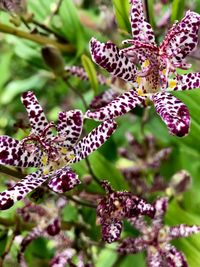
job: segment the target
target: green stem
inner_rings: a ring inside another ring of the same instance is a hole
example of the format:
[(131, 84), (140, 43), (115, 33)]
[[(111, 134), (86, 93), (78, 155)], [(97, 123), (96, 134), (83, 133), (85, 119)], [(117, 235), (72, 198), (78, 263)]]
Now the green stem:
[(68, 44), (62, 44), (58, 42), (57, 41), (44, 36), (42, 36), (38, 34), (34, 34), (30, 33), (14, 28), (11, 27), (2, 23), (0, 23), (0, 32), (1, 32), (14, 35), (15, 36), (29, 40), (30, 40), (39, 44), (44, 45), (50, 44), (56, 47), (61, 51), (70, 53), (75, 51), (74, 47), (72, 45)]
[(0, 172), (10, 176), (12, 176), (16, 178), (21, 179), (25, 177), (26, 175), (18, 171), (14, 170), (2, 165), (0, 165)]

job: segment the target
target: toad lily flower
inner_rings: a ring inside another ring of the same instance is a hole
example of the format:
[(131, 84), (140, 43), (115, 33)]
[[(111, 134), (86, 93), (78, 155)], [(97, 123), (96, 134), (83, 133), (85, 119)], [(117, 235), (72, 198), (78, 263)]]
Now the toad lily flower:
[(193, 234), (200, 232), (200, 226), (190, 226), (182, 224), (176, 226), (170, 227), (163, 225), (163, 218), (168, 206), (168, 198), (159, 198), (155, 203), (155, 207), (156, 211), (155, 216), (150, 227), (141, 215), (139, 217), (130, 219), (130, 221), (133, 225), (142, 235), (136, 238), (131, 237), (124, 240), (119, 247), (118, 250), (120, 253), (125, 254), (137, 253), (143, 250), (147, 250), (147, 261), (148, 267), (187, 267), (188, 265), (185, 256), (172, 245), (169, 242), (174, 239), (182, 237), (187, 237)]
[[(90, 43), (91, 53), (93, 61), (116, 77), (120, 78), (133, 85), (136, 89), (132, 89), (118, 97), (106, 106), (94, 111), (88, 111), (85, 115), (89, 118), (102, 121), (108, 118), (114, 118), (122, 115), (134, 108), (136, 105), (145, 106), (150, 102), (154, 103), (157, 112), (166, 124), (171, 134), (182, 137), (188, 133), (190, 124), (190, 118), (188, 109), (182, 102), (171, 94), (170, 91), (189, 90), (200, 87), (200, 72), (181, 75), (176, 74), (176, 68), (187, 69), (191, 66), (186, 64), (184, 60), (196, 47), (198, 39), (198, 32), (200, 24), (200, 15), (194, 12), (188, 11), (185, 16), (181, 21), (174, 24), (167, 34), (160, 46), (156, 45), (153, 31), (149, 23), (145, 19), (141, 0), (131, 0), (132, 7), (131, 12), (132, 40), (124, 40), (124, 44), (131, 44), (131, 46), (120, 50), (113, 42), (102, 43), (93, 38)], [(140, 69), (137, 68), (136, 63), (140, 65)]]
[(122, 229), (122, 220), (132, 218), (142, 214), (142, 215), (146, 215), (150, 217), (154, 217), (155, 210), (153, 206), (142, 199), (136, 196), (129, 192), (123, 191), (125, 192), (118, 192), (120, 191), (115, 192), (111, 187), (107, 181), (102, 181), (102, 186), (106, 192), (106, 197), (102, 198), (99, 203), (97, 207), (97, 223), (100, 223), (102, 227), (102, 234), (103, 240), (109, 243), (116, 241), (120, 238), (120, 236)]
[[(21, 141), (19, 141), (7, 136), (0, 136), (0, 164), (21, 167), (38, 167), (39, 170), (27, 176), (12, 187), (0, 194), (0, 209), (9, 209), (14, 203), (14, 202), (22, 199), (30, 192), (42, 184), (49, 179), (48, 185), (54, 192), (63, 193), (73, 188), (80, 183), (77, 175), (70, 169), (69, 164), (75, 163), (83, 159), (103, 144), (110, 136), (116, 128), (116, 123), (110, 120), (105, 121), (81, 140), (79, 142), (78, 140), (81, 134), (83, 125), (83, 115), (81, 111), (77, 110), (59, 113), (57, 126), (47, 121), (42, 108), (39, 104), (33, 92), (27, 92), (22, 95), (22, 101), (25, 106), (28, 113), (30, 124), (32, 128), (30, 135)], [(52, 131), (52, 127), (56, 128), (58, 135), (54, 135)]]

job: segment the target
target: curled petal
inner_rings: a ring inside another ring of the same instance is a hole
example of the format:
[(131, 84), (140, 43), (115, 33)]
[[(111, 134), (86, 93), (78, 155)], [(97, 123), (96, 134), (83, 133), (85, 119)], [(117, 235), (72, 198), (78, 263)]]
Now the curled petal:
[(41, 161), (42, 151), (38, 150), (32, 153), (25, 150), (22, 143), (8, 136), (0, 136), (0, 164), (2, 164), (19, 167), (37, 167), (41, 166)]
[[(65, 69), (66, 72), (81, 79), (81, 80), (85, 80), (88, 81), (89, 79), (88, 75), (82, 67), (76, 66), (71, 66), (73, 67), (66, 66)], [(106, 83), (106, 77), (100, 74), (97, 74), (97, 77), (99, 84), (105, 85)]]
[(168, 159), (170, 154), (171, 154), (172, 150), (171, 148), (165, 148), (159, 151), (152, 157), (148, 163), (148, 166), (152, 168), (157, 169), (159, 168), (162, 162)]
[(79, 161), (83, 159), (102, 145), (104, 144), (116, 129), (117, 127), (117, 123), (111, 120), (106, 120), (96, 128), (91, 131), (90, 133), (77, 143), (77, 144), (74, 148), (74, 152), (75, 158), (71, 160), (71, 163), (74, 163)]
[(113, 100), (120, 94), (112, 89), (109, 89), (104, 92), (94, 97), (90, 104), (90, 108), (93, 109), (97, 109), (105, 106), (111, 102)]
[(44, 112), (37, 99), (34, 93), (30, 91), (29, 91), (22, 94), (21, 100), (24, 105), (26, 109), (28, 114), (29, 120), (31, 127), (32, 128), (31, 133), (37, 135), (42, 135), (45, 128), (48, 124), (48, 122), (45, 116)]
[(130, 3), (132, 4), (131, 11), (131, 23), (133, 40), (138, 41), (143, 41), (143, 42), (155, 44), (155, 38), (152, 27), (151, 26), (146, 20), (144, 16), (143, 7), (143, 1), (141, 0), (131, 0)]
[(180, 62), (196, 48), (198, 40), (198, 32), (200, 25), (200, 15), (194, 12), (188, 11), (187, 11), (185, 16), (179, 23), (175, 23), (171, 29), (169, 31), (166, 37), (160, 47), (161, 51), (165, 52), (176, 64), (176, 62)]
[(179, 91), (190, 90), (200, 88), (200, 72), (195, 72), (197, 73), (190, 73), (182, 75), (178, 75), (176, 78), (174, 85), (172, 88), (173, 91)]
[(149, 247), (147, 250), (147, 263), (148, 267), (161, 267), (165, 266), (165, 264), (162, 259), (161, 253), (156, 249), (153, 247)]
[(162, 255), (165, 259), (165, 261), (169, 267), (188, 267), (187, 261), (183, 253), (179, 251), (173, 246), (169, 244), (167, 244), (164, 249), (161, 250)]
[(153, 219), (152, 224), (158, 227), (161, 227), (163, 222), (163, 218), (167, 210), (168, 206), (168, 198), (166, 197), (161, 197), (163, 198), (158, 198), (155, 202), (154, 206), (155, 208), (155, 212), (154, 221)]
[(56, 172), (50, 180), (49, 179), (48, 185), (53, 191), (59, 193), (63, 193), (72, 189), (77, 185), (80, 184), (80, 180), (78, 179), (78, 175), (72, 171), (69, 167), (64, 167), (64, 168)]
[(69, 260), (74, 256), (75, 252), (75, 250), (70, 248), (68, 248), (63, 251), (59, 253), (56, 253), (55, 257), (51, 260), (50, 265), (50, 267), (65, 267), (68, 262), (68, 260)]
[(129, 90), (131, 91), (126, 92), (118, 97), (116, 98), (106, 106), (93, 111), (88, 110), (85, 114), (86, 118), (90, 118), (99, 121), (103, 121), (107, 119), (112, 119), (120, 116), (123, 115), (136, 107), (136, 105), (145, 106), (145, 101), (146, 97), (144, 96), (138, 96), (137, 92), (133, 90)]
[(0, 193), (0, 210), (4, 210), (8, 209), (13, 206), (14, 203), (24, 198), (25, 196), (36, 188), (43, 184), (47, 179), (48, 177), (48, 175), (44, 176), (41, 170), (36, 172), (28, 175), (23, 179), (21, 180), (12, 187), (5, 191)]
[(118, 252), (121, 254), (134, 254), (146, 249), (147, 247), (147, 243), (143, 239), (142, 237), (134, 238), (130, 237), (123, 240), (123, 241), (118, 248)]
[(185, 225), (186, 224), (181, 224), (177, 226), (170, 227), (169, 236), (171, 239), (183, 237), (187, 237), (194, 234), (199, 233), (200, 233), (200, 226), (195, 225), (191, 226)]
[(116, 77), (120, 78), (126, 81), (135, 81), (135, 77), (137, 69), (131, 61), (122, 53), (120, 55), (120, 51), (118, 47), (114, 44), (112, 42), (102, 43), (98, 41), (94, 38), (92, 38), (90, 42), (90, 49), (93, 61), (100, 66)]
[(81, 111), (79, 110), (70, 110), (72, 111), (64, 112), (59, 112), (58, 122), (57, 124), (58, 136), (62, 139), (61, 144), (66, 147), (71, 147), (76, 143), (80, 136), (82, 131), (83, 123), (83, 115)]
[(122, 229), (122, 222), (115, 219), (114, 219), (107, 223), (106, 222), (102, 224), (102, 236), (103, 240), (107, 242), (107, 243), (111, 243), (117, 241), (120, 237)]
[(159, 114), (162, 119), (166, 124), (168, 128), (170, 133), (179, 137), (182, 137), (188, 134), (190, 126), (190, 117), (189, 112), (187, 108), (180, 100), (169, 93), (165, 92), (161, 92), (163, 93), (158, 93), (154, 94), (151, 98), (154, 103), (156, 111)]
[(47, 234), (50, 236), (54, 236), (60, 233), (61, 227), (61, 223), (59, 219), (60, 218), (56, 218), (53, 220), (54, 221), (50, 223), (45, 230), (46, 230)]

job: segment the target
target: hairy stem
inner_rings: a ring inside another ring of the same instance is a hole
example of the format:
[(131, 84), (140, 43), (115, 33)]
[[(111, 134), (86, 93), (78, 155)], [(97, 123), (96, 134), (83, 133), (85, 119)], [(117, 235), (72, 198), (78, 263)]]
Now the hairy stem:
[(50, 44), (55, 46), (56, 47), (61, 51), (70, 53), (75, 51), (74, 47), (72, 45), (68, 44), (64, 44), (57, 42), (57, 41), (44, 36), (42, 36), (38, 34), (33, 34), (20, 30), (11, 27), (2, 23), (0, 23), (0, 32), (1, 32), (14, 35), (15, 36), (29, 40), (35, 42), (39, 44), (44, 45)]

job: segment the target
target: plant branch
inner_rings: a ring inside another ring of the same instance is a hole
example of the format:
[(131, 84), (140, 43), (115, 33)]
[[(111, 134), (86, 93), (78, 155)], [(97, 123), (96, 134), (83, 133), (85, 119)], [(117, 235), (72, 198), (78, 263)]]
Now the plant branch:
[(92, 208), (96, 208), (97, 206), (97, 205), (90, 202), (86, 202), (81, 200), (81, 199), (76, 196), (65, 195), (68, 199), (80, 205)]
[(2, 165), (0, 165), (0, 172), (6, 174), (10, 176), (12, 176), (16, 178), (21, 179), (25, 177), (26, 175), (18, 171), (14, 170)]
[(95, 174), (91, 166), (90, 162), (88, 158), (85, 158), (85, 161), (89, 170), (89, 171), (93, 178), (95, 182), (101, 186), (101, 183), (99, 179)]
[(0, 32), (1, 32), (14, 35), (15, 36), (29, 40), (35, 42), (39, 44), (44, 45), (50, 44), (55, 46), (56, 47), (61, 51), (70, 53), (75, 51), (74, 47), (72, 45), (68, 44), (64, 44), (57, 42), (57, 41), (44, 36), (42, 36), (38, 34), (33, 34), (11, 27), (2, 23), (0, 23)]

